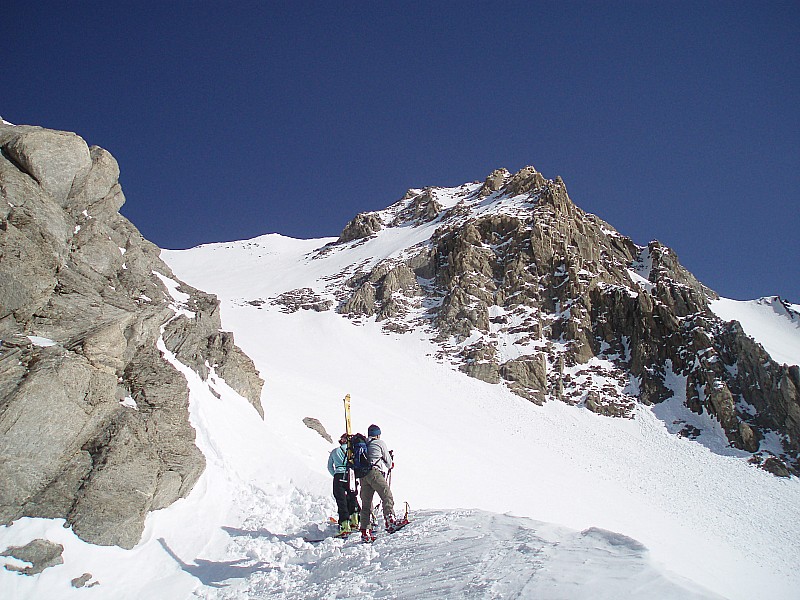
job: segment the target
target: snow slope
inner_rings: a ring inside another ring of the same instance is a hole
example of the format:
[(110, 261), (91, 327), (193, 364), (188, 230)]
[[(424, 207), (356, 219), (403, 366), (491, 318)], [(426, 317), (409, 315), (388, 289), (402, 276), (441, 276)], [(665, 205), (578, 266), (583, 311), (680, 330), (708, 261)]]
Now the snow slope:
[(779, 297), (768, 297), (749, 301), (739, 301), (722, 298), (711, 303), (711, 308), (716, 315), (725, 321), (738, 320), (744, 331), (762, 345), (774, 360), (780, 364), (800, 365), (800, 307), (785, 303)]
[[(266, 382), (262, 397), (266, 418), (262, 422), (253, 408), (215, 376), (206, 382), (178, 363), (190, 384), (190, 416), (209, 466), (188, 498), (149, 516), (142, 542), (131, 551), (86, 545), (56, 520), (24, 519), (0, 530), (0, 549), (42, 536), (64, 545), (64, 564), (29, 578), (0, 569), (0, 589), (10, 598), (579, 598), (797, 598), (800, 591), (800, 481), (779, 479), (748, 465), (736, 450), (695, 443), (671, 434), (662, 416), (640, 406), (633, 420), (612, 419), (554, 401), (537, 407), (501, 387), (470, 378), (435, 359), (437, 348), (420, 332), (387, 335), (373, 320), (358, 325), (329, 310), (288, 312), (270, 301), (283, 292), (308, 286), (325, 298), (326, 283), (357, 264), (378, 261), (422, 235), (415, 228), (396, 228), (352, 249), (314, 252), (330, 240), (294, 240), (276, 235), (161, 254), (179, 278), (220, 297), (224, 329), (234, 331), (237, 344), (252, 357)], [(335, 439), (343, 430), (342, 397), (352, 395), (354, 427), (363, 432), (372, 421), (379, 424), (397, 460), (392, 485), (397, 503), (410, 502), (413, 524), (393, 536), (381, 536), (373, 546), (331, 539), (313, 545), (303, 539), (320, 534), (328, 515), (336, 514), (325, 463), (332, 446), (302, 423), (304, 417), (317, 417)], [(86, 572), (100, 585), (76, 590), (68, 582)]]

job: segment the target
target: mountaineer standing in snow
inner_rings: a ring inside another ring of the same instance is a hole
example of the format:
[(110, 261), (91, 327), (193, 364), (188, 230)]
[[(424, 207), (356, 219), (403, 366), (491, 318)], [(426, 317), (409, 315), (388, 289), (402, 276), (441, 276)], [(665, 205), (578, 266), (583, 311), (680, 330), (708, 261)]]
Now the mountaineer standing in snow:
[(330, 453), (328, 461), (328, 469), (333, 478), (333, 494), (337, 504), (338, 513), (339, 535), (345, 536), (358, 527), (359, 508), (355, 492), (350, 490), (347, 460), (347, 453), (348, 437), (346, 433), (339, 438), (339, 446)]
[(361, 484), (361, 532), (363, 541), (371, 541), (374, 537), (370, 528), (373, 494), (377, 492), (381, 500), (387, 533), (391, 533), (408, 523), (405, 519), (396, 519), (394, 515), (394, 499), (386, 479), (393, 466), (393, 458), (384, 441), (380, 439), (381, 431), (379, 427), (373, 424), (368, 427), (368, 453), (371, 469), (360, 478)]

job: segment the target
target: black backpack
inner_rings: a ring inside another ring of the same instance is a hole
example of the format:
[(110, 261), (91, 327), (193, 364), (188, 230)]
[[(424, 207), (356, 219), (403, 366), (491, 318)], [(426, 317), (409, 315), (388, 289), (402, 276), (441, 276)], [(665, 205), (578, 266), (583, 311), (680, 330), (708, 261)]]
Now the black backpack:
[(369, 457), (368, 448), (368, 441), (363, 434), (357, 433), (351, 437), (352, 457), (352, 464), (350, 465), (357, 478), (361, 478), (367, 475), (372, 468)]

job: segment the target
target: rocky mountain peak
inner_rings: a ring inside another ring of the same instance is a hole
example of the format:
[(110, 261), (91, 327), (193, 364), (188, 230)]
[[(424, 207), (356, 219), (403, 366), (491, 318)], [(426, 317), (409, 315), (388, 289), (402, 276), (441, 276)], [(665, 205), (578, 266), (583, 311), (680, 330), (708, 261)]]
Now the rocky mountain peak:
[[(736, 326), (722, 322), (708, 307), (718, 296), (681, 265), (675, 252), (657, 241), (642, 247), (573, 203), (561, 178), (550, 180), (529, 166), (512, 175), (505, 168), (494, 171), (484, 181), (451, 188), (412, 190), (389, 208), (369, 214), (375, 226), (364, 228), (360, 237), (338, 242), (340, 250), (355, 244), (379, 243), (384, 232), (396, 227), (412, 227), (417, 233), (415, 243), (389, 258), (359, 269), (329, 291), (338, 299), (338, 311), (355, 319), (376, 317), (390, 333), (426, 329), (441, 347), (440, 357), (473, 377), (503, 385), (536, 403), (559, 400), (610, 416), (630, 417), (639, 404), (662, 403), (685, 397), (683, 408), (698, 414), (708, 414), (719, 423), (732, 446), (753, 453), (755, 462), (781, 463), (796, 474), (800, 466), (800, 402), (795, 367), (778, 365)], [(770, 434), (781, 438), (781, 448), (761, 451), (760, 441)], [(677, 421), (668, 425), (681, 435), (695, 435)]]
[(511, 177), (505, 185), (504, 191), (507, 196), (515, 196), (533, 193), (545, 187), (546, 181), (542, 174), (536, 171), (533, 166), (526, 166)]

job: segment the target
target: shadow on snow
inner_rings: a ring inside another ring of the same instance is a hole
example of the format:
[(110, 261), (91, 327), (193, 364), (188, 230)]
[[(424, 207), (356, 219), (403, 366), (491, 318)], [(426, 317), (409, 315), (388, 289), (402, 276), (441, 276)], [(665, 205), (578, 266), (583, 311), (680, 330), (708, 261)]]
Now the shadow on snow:
[(164, 549), (181, 567), (184, 571), (196, 578), (205, 586), (218, 588), (227, 587), (226, 581), (232, 579), (244, 579), (257, 572), (264, 572), (276, 569), (277, 568), (262, 561), (252, 563), (250, 559), (246, 558), (229, 561), (213, 561), (202, 559), (195, 559), (193, 564), (186, 563), (171, 549), (163, 538), (159, 538), (158, 541)]

